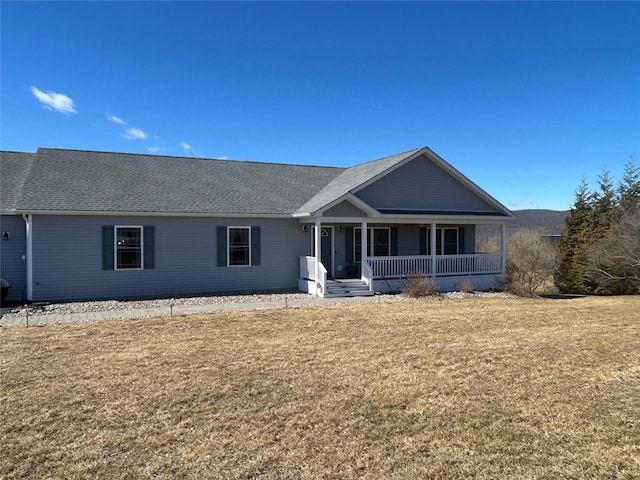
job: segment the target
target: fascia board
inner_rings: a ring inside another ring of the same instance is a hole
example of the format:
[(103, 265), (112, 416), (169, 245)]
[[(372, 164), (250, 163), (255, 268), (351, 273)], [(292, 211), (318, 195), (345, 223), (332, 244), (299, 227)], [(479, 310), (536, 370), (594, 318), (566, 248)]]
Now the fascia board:
[(135, 217), (176, 217), (183, 218), (187, 217), (192, 218), (292, 218), (291, 214), (262, 214), (258, 213), (246, 214), (211, 213), (153, 212), (130, 212), (122, 211), (118, 212), (106, 211), (63, 211), (41, 210), (19, 210), (11, 214), (25, 214), (49, 216), (103, 216), (116, 217), (120, 216)]

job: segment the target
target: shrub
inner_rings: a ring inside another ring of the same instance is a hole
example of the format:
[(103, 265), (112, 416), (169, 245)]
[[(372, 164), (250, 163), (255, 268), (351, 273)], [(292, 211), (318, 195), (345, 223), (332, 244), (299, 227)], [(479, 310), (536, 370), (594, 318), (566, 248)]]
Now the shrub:
[(416, 298), (435, 295), (435, 294), (439, 293), (436, 286), (435, 282), (432, 277), (428, 276), (421, 272), (417, 271), (416, 272), (412, 272), (407, 275), (404, 280), (404, 287), (402, 291), (403, 294), (409, 297)]
[(475, 292), (475, 287), (473, 283), (470, 278), (465, 278), (465, 279), (461, 281), (456, 284), (456, 287), (459, 292), (467, 293), (471, 293)]
[(506, 271), (506, 290), (518, 295), (532, 295), (546, 283), (552, 277), (555, 267), (556, 254), (554, 246), (547, 240), (541, 237), (535, 230), (524, 228), (512, 233), (507, 240)]

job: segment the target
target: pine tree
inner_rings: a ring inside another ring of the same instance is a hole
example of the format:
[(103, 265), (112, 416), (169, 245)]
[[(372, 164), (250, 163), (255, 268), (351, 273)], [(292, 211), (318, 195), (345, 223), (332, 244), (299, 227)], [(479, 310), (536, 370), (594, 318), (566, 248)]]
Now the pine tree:
[(618, 193), (620, 201), (620, 207), (625, 212), (631, 212), (635, 209), (640, 208), (640, 168), (636, 164), (636, 159), (633, 155), (629, 162), (625, 165), (625, 169), (623, 177), (618, 189)]
[(583, 178), (580, 187), (576, 190), (574, 203), (566, 220), (564, 232), (558, 247), (557, 258), (557, 269), (555, 273), (555, 281), (556, 285), (562, 293), (590, 293), (594, 287), (590, 284), (588, 262), (588, 253), (593, 231), (593, 213), (592, 198), (586, 178)]

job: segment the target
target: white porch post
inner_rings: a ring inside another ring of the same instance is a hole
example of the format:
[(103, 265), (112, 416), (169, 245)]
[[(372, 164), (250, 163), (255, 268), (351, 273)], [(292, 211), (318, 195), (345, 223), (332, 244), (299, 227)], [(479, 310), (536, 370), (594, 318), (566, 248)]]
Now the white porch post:
[(437, 237), (436, 233), (436, 229), (437, 223), (431, 223), (430, 228), (430, 251), (429, 253), (431, 257), (431, 274), (432, 278), (436, 279), (437, 268), (436, 255), (437, 251), (436, 246), (436, 241)]
[(315, 222), (315, 230), (314, 234), (315, 238), (315, 251), (314, 253), (316, 261), (315, 264), (315, 275), (316, 285), (320, 283), (320, 274), (321, 252), (321, 222), (319, 218)]
[[(367, 260), (368, 245), (367, 243), (368, 235), (367, 226), (367, 222), (363, 221), (361, 224), (361, 265), (364, 265)], [(362, 268), (361, 270), (361, 276), (362, 274)]]
[(506, 224), (502, 222), (501, 229), (501, 272), (503, 276), (503, 278), (506, 273)]

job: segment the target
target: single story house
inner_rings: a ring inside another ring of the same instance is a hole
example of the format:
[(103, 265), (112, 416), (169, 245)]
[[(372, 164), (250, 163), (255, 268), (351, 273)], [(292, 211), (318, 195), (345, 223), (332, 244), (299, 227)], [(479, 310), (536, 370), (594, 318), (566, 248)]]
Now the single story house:
[[(416, 272), (433, 277), (441, 291), (453, 290), (465, 278), (478, 289), (488, 289), (500, 284), (505, 272), (505, 223), (515, 216), (505, 207), (428, 148), (424, 147), (346, 168), (42, 148), (35, 153), (0, 151), (1, 204), (0, 275), (10, 283), (9, 300), (46, 301), (121, 298), (137, 296), (176, 296), (237, 291), (264, 291), (296, 289), (320, 296), (364, 295), (401, 289), (403, 278)], [(502, 251), (489, 253), (476, 252), (475, 231), (478, 224), (501, 225)]]

